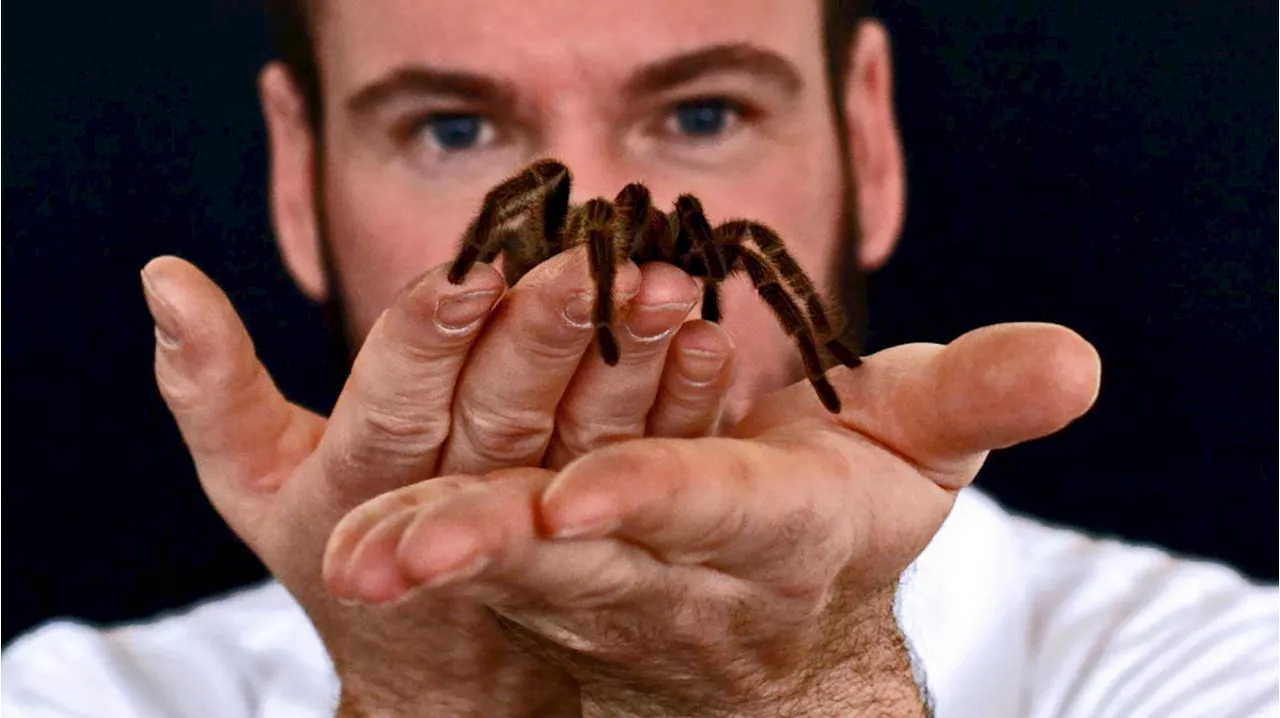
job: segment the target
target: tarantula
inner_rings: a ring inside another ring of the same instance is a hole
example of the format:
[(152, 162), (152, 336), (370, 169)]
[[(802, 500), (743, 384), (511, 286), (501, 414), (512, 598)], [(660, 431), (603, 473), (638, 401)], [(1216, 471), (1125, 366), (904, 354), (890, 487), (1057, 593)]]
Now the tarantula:
[[(797, 342), (807, 377), (827, 410), (838, 414), (842, 405), (828, 379), (818, 349), (821, 344), (842, 365), (854, 368), (862, 363), (856, 351), (838, 337), (811, 280), (785, 249), (776, 232), (760, 223), (737, 219), (712, 228), (695, 196), (681, 195), (669, 215), (653, 207), (649, 191), (640, 182), (625, 186), (612, 202), (598, 197), (578, 206), (569, 204), (571, 175), (567, 167), (553, 158), (536, 161), (487, 192), (481, 209), (468, 228), (447, 279), (458, 285), (476, 262), (490, 262), (503, 253), (505, 279), (510, 287), (536, 265), (571, 247), (586, 243), (596, 290), (593, 318), (596, 341), (605, 363), (616, 366), (620, 352), (610, 326), (613, 313), (613, 285), (617, 265), (629, 259), (639, 264), (655, 261), (669, 262), (692, 276), (705, 279), (701, 316), (711, 322), (720, 320), (719, 285), (730, 276), (744, 271), (789, 335)], [(523, 214), (525, 222), (513, 224)]]

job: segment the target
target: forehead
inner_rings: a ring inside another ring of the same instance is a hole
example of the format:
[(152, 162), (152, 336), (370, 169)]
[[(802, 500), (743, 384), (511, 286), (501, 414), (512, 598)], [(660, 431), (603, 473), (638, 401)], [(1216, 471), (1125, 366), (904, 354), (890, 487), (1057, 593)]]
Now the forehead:
[(623, 77), (637, 66), (712, 45), (748, 43), (787, 58), (803, 72), (822, 72), (820, 3), (790, 0), (322, 0), (317, 18), (317, 51), (327, 85), (340, 89), (365, 84), (395, 68), (423, 64), (553, 84), (558, 80), (609, 82)]

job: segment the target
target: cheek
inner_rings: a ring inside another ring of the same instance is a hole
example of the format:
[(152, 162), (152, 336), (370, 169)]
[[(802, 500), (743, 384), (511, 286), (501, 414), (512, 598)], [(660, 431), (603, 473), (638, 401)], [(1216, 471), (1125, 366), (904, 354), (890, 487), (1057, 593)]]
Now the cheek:
[(838, 238), (838, 220), (843, 202), (838, 179), (838, 165), (828, 162), (832, 154), (822, 158), (813, 158), (808, 162), (793, 162), (778, 172), (779, 183), (760, 199), (760, 206), (768, 212), (760, 217), (777, 231), (788, 252), (823, 293), (831, 293), (834, 289), (831, 267)]
[(788, 252), (824, 293), (831, 293), (834, 289), (830, 270), (838, 236), (838, 220), (843, 202), (840, 167), (835, 158), (835, 141), (813, 132), (809, 141), (790, 144), (745, 175), (734, 176), (731, 182), (717, 182), (715, 186), (703, 188), (699, 195), (714, 225), (731, 218), (743, 218), (762, 222), (776, 231)]
[(429, 269), (452, 260), (469, 215), (448, 209), (460, 205), (431, 196), (408, 183), (388, 176), (388, 172), (361, 171), (358, 167), (339, 167), (327, 173), (326, 191), (328, 227), (337, 262), (341, 268), (347, 305), (353, 330), (364, 336), (381, 313), (407, 284)]
[[(752, 173), (752, 178), (737, 183), (732, 189), (704, 195), (704, 204), (714, 224), (733, 216), (761, 221), (777, 231), (788, 252), (815, 283), (826, 307), (834, 307), (835, 286), (831, 266), (838, 239), (838, 217), (842, 201), (834, 143), (829, 147), (818, 141)], [(730, 399), (738, 411), (763, 394), (802, 379), (799, 352), (793, 339), (787, 335), (770, 307), (760, 298), (753, 284), (741, 275), (724, 287), (724, 315), (722, 323), (736, 339), (739, 353), (739, 375)]]

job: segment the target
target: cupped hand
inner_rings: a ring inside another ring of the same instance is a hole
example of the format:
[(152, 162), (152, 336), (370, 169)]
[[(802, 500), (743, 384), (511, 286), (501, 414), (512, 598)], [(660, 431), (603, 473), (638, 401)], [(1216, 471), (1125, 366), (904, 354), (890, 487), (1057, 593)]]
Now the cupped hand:
[(1053, 325), (1009, 324), (974, 331), (945, 346), (908, 344), (867, 357), (862, 367), (829, 374), (846, 407), (840, 416), (826, 414), (805, 382), (761, 402), (727, 437), (637, 440), (588, 453), (560, 470), (503, 470), (410, 486), (367, 502), (343, 519), (332, 536), (324, 559), (327, 584), (336, 595), (374, 605), (393, 605), (427, 596), (463, 597), (489, 605), (514, 633), (580, 682), (586, 715), (922, 715), (924, 710), (891, 608), (898, 578), (942, 526), (960, 490), (970, 484), (989, 452), (1056, 432), (1087, 411), (1096, 398), (1101, 367), (1094, 349), (1078, 335)]
[[(696, 436), (714, 427), (731, 374), (733, 347), (719, 327), (685, 320), (697, 292), (690, 278), (671, 267), (623, 267), (617, 282), (622, 363), (607, 370), (590, 345), (590, 332), (573, 312), (593, 289), (584, 256), (575, 250), (540, 266), (509, 291), (494, 268), (480, 265), (458, 286), (446, 282), (446, 266), (434, 268), (406, 288), (370, 331), (329, 419), (286, 401), (256, 356), (252, 341), (224, 293), (192, 264), (169, 256), (152, 261), (143, 272), (147, 301), (157, 325), (156, 381), (192, 455), (202, 485), (217, 511), (304, 607), (332, 657), (343, 685), (344, 710), (354, 715), (394, 702), (418, 714), (577, 715), (578, 687), (568, 676), (513, 646), (491, 612), (472, 601), (428, 595), (398, 608), (343, 604), (324, 589), (320, 572), (324, 546), (338, 520), (355, 506), (386, 493), (463, 470), (481, 472), (512, 466), (559, 466), (608, 442), (645, 435)], [(441, 479), (440, 486), (463, 487), (464, 479)]]

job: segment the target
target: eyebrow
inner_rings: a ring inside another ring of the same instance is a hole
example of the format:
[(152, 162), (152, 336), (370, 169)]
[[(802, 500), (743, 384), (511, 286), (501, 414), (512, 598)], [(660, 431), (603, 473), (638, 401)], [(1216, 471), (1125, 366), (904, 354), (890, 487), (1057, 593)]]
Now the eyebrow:
[(627, 94), (654, 94), (665, 91), (708, 75), (738, 73), (751, 75), (776, 85), (788, 95), (797, 95), (804, 85), (802, 76), (793, 64), (774, 52), (746, 43), (732, 43), (712, 46), (682, 54), (656, 62), (640, 69), (623, 86)]
[(352, 95), (346, 103), (349, 110), (356, 114), (368, 113), (400, 96), (411, 95), (435, 95), (501, 106), (514, 105), (517, 93), (513, 85), (480, 74), (465, 71), (442, 69), (425, 66), (412, 66), (399, 68), (364, 86)]
[[(656, 94), (709, 75), (735, 73), (749, 74), (776, 85), (787, 95), (798, 94), (804, 83), (800, 73), (793, 64), (774, 52), (746, 43), (733, 43), (706, 47), (654, 62), (639, 69), (623, 85), (623, 95)], [(402, 95), (435, 95), (505, 107), (515, 106), (518, 93), (514, 85), (479, 73), (426, 66), (407, 66), (396, 69), (356, 91), (346, 102), (348, 109), (355, 114), (366, 114)]]

